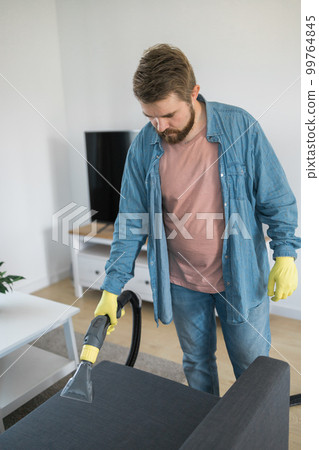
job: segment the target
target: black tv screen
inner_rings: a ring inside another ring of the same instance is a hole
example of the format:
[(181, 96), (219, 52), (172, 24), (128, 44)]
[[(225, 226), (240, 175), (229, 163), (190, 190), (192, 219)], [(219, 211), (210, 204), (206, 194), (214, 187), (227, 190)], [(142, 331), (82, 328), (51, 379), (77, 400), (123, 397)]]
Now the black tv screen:
[(90, 204), (90, 208), (98, 212), (93, 216), (93, 220), (108, 223), (114, 223), (118, 213), (120, 196), (118, 193), (120, 190), (123, 171), (127, 152), (133, 140), (139, 131), (104, 131), (102, 132), (85, 132), (86, 148), (89, 186)]

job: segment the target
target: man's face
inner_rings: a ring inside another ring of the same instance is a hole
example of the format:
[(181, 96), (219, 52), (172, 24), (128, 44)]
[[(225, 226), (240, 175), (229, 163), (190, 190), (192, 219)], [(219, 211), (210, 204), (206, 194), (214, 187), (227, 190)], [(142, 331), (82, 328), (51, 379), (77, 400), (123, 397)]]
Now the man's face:
[(175, 144), (183, 141), (193, 127), (195, 118), (195, 112), (193, 106), (179, 99), (179, 98), (175, 93), (171, 93), (166, 99), (149, 104), (141, 103), (142, 109), (144, 114), (150, 121), (156, 130), (160, 137), (170, 144)]

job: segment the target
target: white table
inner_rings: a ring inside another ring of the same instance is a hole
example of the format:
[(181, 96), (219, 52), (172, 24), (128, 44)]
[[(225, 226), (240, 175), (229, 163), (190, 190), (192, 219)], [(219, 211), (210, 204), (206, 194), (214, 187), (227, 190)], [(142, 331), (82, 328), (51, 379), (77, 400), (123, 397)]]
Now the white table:
[[(79, 308), (31, 295), (17, 292), (5, 294), (0, 294), (0, 432), (5, 431), (2, 419), (20, 406), (34, 397), (74, 370), (79, 362), (72, 321), (72, 316), (80, 312)], [(68, 354), (68, 359), (28, 344), (45, 334), (63, 324)]]

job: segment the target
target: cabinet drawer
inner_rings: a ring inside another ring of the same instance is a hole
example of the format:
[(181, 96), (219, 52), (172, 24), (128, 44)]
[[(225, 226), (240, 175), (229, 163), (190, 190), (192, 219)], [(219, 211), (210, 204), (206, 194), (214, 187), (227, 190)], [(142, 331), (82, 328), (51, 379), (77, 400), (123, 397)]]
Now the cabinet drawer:
[(135, 268), (135, 276), (125, 285), (124, 289), (128, 289), (139, 294), (143, 300), (152, 301), (152, 294), (150, 282), (150, 278), (148, 268), (136, 265)]
[(87, 287), (91, 286), (93, 288), (99, 289), (104, 279), (106, 259), (98, 258), (93, 258), (81, 255), (79, 255), (78, 264), (79, 262), (79, 274), (80, 284)]
[[(94, 289), (100, 289), (101, 286), (104, 280), (106, 259), (102, 258), (92, 257), (80, 254), (78, 259), (80, 286), (90, 287)], [(125, 285), (123, 289), (128, 289), (139, 294), (143, 300), (152, 301), (152, 295), (149, 272), (147, 266), (141, 266), (137, 264), (135, 266), (135, 276)]]

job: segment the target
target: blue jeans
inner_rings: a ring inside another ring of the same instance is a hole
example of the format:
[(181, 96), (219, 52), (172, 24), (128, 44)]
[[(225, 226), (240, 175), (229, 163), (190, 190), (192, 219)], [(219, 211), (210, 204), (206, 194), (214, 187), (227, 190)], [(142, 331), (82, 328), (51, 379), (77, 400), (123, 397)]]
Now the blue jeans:
[(190, 387), (219, 396), (219, 386), (218, 373), (215, 353), (217, 345), (215, 307), (218, 313), (228, 354), (231, 361), (236, 379), (240, 376), (257, 357), (261, 355), (268, 356), (270, 348), (269, 303), (268, 298), (256, 307), (250, 310), (248, 319), (240, 323), (231, 323), (227, 319), (225, 292), (212, 294), (195, 291), (171, 283), (171, 289), (174, 321), (183, 354), (183, 364), (184, 372)]

